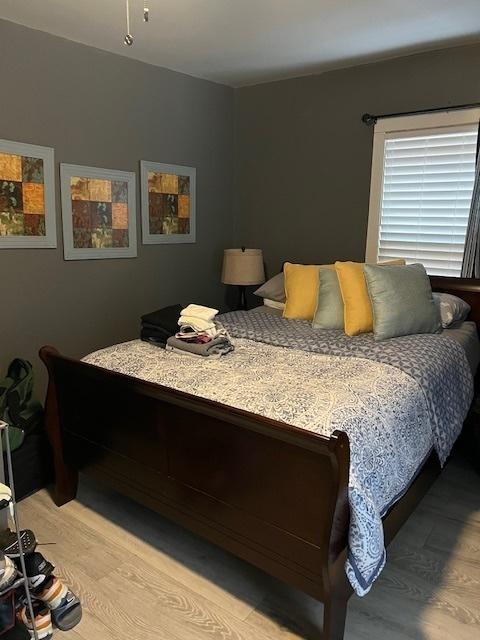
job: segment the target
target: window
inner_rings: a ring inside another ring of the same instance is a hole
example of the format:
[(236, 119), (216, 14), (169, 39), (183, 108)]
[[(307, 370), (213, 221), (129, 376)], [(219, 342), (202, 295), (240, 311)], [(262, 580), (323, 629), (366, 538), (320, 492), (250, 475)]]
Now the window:
[(421, 262), (430, 275), (460, 276), (475, 173), (477, 139), (480, 116), (480, 108), (459, 111), (381, 119), (375, 127), (366, 260), (372, 262), (404, 257), (408, 263)]

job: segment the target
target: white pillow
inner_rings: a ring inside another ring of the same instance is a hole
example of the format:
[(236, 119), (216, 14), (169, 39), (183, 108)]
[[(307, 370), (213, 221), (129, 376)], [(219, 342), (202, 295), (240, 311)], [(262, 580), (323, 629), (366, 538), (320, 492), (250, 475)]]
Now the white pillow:
[(266, 298), (263, 298), (264, 307), (265, 306), (275, 309), (278, 309), (283, 311), (285, 307), (285, 303), (284, 302), (280, 302)]
[(450, 294), (433, 292), (433, 296), (435, 301), (439, 307), (442, 325), (443, 328), (447, 328), (453, 324), (464, 321), (470, 312), (471, 308), (465, 301), (458, 297)]

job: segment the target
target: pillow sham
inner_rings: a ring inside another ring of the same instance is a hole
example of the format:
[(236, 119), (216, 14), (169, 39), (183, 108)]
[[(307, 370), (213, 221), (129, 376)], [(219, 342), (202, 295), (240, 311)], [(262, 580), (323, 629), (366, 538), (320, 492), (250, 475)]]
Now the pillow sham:
[(373, 331), (373, 321), (372, 308), (365, 280), (364, 267), (363, 263), (347, 262), (336, 262), (335, 266), (344, 305), (344, 330), (347, 335), (353, 336)]
[(385, 265), (381, 266), (365, 265), (364, 272), (373, 311), (375, 340), (381, 340), (406, 335), (428, 333), (436, 333), (442, 330), (439, 309), (433, 298), (429, 277), (422, 264), (413, 264), (406, 266), (399, 266)]
[[(363, 333), (367, 333), (373, 331), (373, 322), (372, 307), (366, 284), (364, 270), (365, 263), (347, 262), (335, 262), (335, 268), (338, 276), (340, 288), (344, 305), (344, 323), (345, 333), (350, 336), (354, 336)], [(379, 268), (388, 265), (405, 266), (405, 260), (400, 259), (378, 263)]]
[(312, 324), (313, 328), (328, 329), (344, 329), (344, 306), (337, 274), (335, 270), (321, 267), (319, 270), (319, 289), (318, 300), (315, 315)]
[(282, 271), (268, 280), (259, 287), (254, 293), (256, 296), (278, 302), (284, 303), (286, 298), (285, 293), (284, 275)]
[(433, 293), (433, 297), (439, 308), (442, 326), (443, 328), (447, 328), (456, 323), (464, 321), (467, 317), (471, 310), (470, 305), (459, 297), (450, 294), (442, 293)]
[(309, 265), (293, 264), (287, 262), (284, 266), (285, 287), (286, 301), (283, 316), (290, 319), (300, 319), (312, 321), (315, 314), (317, 304), (319, 283), (319, 271), (320, 267), (334, 269), (334, 265)]

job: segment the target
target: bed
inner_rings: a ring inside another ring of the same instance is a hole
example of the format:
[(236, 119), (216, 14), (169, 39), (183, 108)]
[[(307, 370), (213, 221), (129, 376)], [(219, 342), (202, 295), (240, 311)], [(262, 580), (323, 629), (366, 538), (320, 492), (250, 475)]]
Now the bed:
[[(238, 343), (234, 358), (210, 363), (198, 375), (199, 367), (187, 357), (163, 353), (137, 341), (97, 352), (80, 361), (62, 356), (52, 347), (42, 347), (40, 354), (49, 371), (45, 426), (55, 455), (55, 501), (59, 506), (75, 498), (79, 471), (91, 475), (325, 603), (322, 639), (343, 639), (348, 598), (355, 591), (366, 594), (385, 563), (385, 549), (438, 474), (460, 430), (472, 397), (472, 369), (477, 361), (471, 327), (461, 327), (458, 335), (408, 337), (397, 350), (376, 345), (369, 336), (347, 344), (339, 337), (313, 335), (306, 323), (295, 327), (272, 314), (246, 313), (226, 314), (222, 319)], [(432, 277), (432, 289), (464, 298), (472, 308), (470, 320), (480, 326), (480, 280)], [(376, 465), (372, 437), (389, 452), (390, 474), (358, 472)], [(316, 383), (298, 385), (298, 376)], [(374, 435), (365, 436), (362, 420)]]

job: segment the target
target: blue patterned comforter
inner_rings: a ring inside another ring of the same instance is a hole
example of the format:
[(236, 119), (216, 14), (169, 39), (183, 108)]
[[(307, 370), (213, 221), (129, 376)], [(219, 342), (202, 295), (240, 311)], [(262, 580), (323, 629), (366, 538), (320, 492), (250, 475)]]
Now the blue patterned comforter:
[[(473, 379), (463, 348), (454, 339), (441, 335), (416, 335), (375, 342), (371, 333), (350, 338), (341, 331), (313, 329), (307, 321), (293, 321), (269, 314), (238, 311), (222, 315), (219, 319), (232, 337), (331, 356), (365, 359), (391, 366), (407, 375), (415, 384), (418, 391), (416, 406), (405, 406), (394, 418), (398, 423), (396, 445), (392, 447), (392, 428), (380, 430), (369, 415), (343, 421), (340, 428), (347, 432), (350, 440), (351, 454), (349, 497), (351, 512), (347, 574), (358, 595), (366, 594), (384, 566), (386, 557), (383, 536), (382, 517), (405, 492), (433, 448), (437, 453), (441, 464), (444, 464), (460, 432), (473, 396)], [(366, 402), (375, 402), (375, 396), (365, 397)], [(371, 446), (372, 433), (376, 439), (375, 446)], [(403, 394), (397, 382), (398, 394)], [(378, 407), (379, 416), (385, 410)]]

